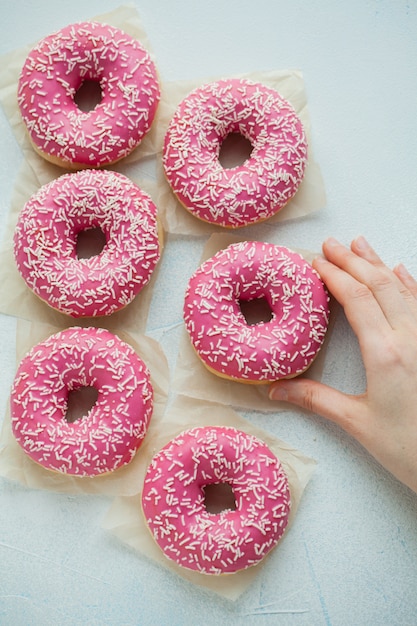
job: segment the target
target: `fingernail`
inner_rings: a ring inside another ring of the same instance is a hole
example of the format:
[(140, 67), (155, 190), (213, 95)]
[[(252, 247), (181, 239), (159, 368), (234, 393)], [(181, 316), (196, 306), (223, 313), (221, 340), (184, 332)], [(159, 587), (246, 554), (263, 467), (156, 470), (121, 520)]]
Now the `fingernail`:
[(397, 273), (400, 274), (401, 277), (405, 278), (405, 279), (410, 277), (410, 274), (406, 268), (402, 263), (400, 263), (394, 268)]
[(366, 239), (361, 235), (354, 240), (355, 242), (356, 247), (361, 250), (365, 251), (370, 249), (370, 246)]
[(333, 237), (330, 237), (325, 240), (326, 245), (331, 246), (341, 245), (339, 241)]
[(269, 391), (269, 399), (271, 400), (275, 400), (286, 401), (288, 398), (288, 394), (287, 389), (284, 388), (280, 386), (271, 386), (270, 390)]

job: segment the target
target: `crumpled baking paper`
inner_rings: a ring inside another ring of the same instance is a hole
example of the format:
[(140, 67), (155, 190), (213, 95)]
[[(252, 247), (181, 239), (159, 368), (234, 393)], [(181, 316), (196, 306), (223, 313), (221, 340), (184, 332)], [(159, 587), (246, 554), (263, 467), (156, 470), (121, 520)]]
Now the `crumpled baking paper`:
[(271, 553), (258, 564), (240, 572), (219, 576), (203, 574), (186, 569), (167, 559), (155, 541), (147, 526), (142, 510), (140, 493), (131, 497), (117, 497), (102, 522), (102, 526), (128, 545), (132, 547), (141, 555), (164, 567), (192, 583), (231, 600), (236, 600), (253, 581), (260, 572), (265, 561), (270, 558), (279, 558), (279, 546), (289, 532), (294, 521), (302, 495), (313, 473), (316, 462), (277, 438), (255, 426), (228, 407), (181, 396), (178, 396), (169, 407), (161, 425), (159, 432), (153, 431), (154, 436), (147, 438), (138, 466), (138, 483), (143, 484), (147, 468), (154, 454), (173, 438), (185, 430), (198, 426), (220, 425), (233, 427), (254, 435), (266, 443), (281, 462), (287, 474), (291, 495), (291, 511), (288, 526), (283, 536)]
[[(0, 312), (28, 320), (49, 324), (61, 327), (74, 324), (82, 326), (91, 325), (98, 325), (111, 330), (117, 328), (143, 333), (145, 332), (149, 308), (159, 269), (158, 264), (148, 283), (127, 306), (109, 316), (102, 316), (94, 318), (73, 318), (52, 308), (37, 296), (33, 292), (26, 284), (18, 271), (13, 252), (13, 236), (19, 213), (24, 204), (39, 188), (37, 176), (28, 163), (24, 160), (15, 184), (6, 232), (0, 251)], [(163, 233), (160, 235), (161, 257), (163, 253)]]
[[(152, 127), (132, 153), (117, 163), (109, 167), (127, 175), (135, 174), (135, 165), (143, 165), (150, 157), (153, 162), (151, 166), (145, 164), (146, 175), (150, 182), (158, 185), (151, 185), (152, 197), (159, 209), (163, 227), (166, 232), (178, 234), (207, 235), (220, 228), (200, 221), (183, 208), (177, 200), (165, 178), (161, 162), (163, 142), (168, 125), (179, 102), (193, 89), (204, 83), (229, 77), (221, 75), (201, 78), (193, 81), (165, 81), (159, 76), (161, 91), (161, 98)], [(232, 77), (246, 78), (260, 82), (275, 89), (293, 105), (303, 124), (308, 138), (309, 152), (308, 163), (305, 175), (298, 191), (286, 206), (267, 222), (273, 223), (304, 216), (323, 207), (325, 203), (325, 192), (321, 171), (313, 156), (311, 136), (311, 127), (302, 73), (297, 69), (261, 71), (237, 74)], [(32, 147), (17, 105), (17, 86), (19, 74), (26, 57), (34, 43), (3, 56), (0, 60), (0, 102), (26, 160), (33, 170), (39, 186), (66, 172), (61, 168), (51, 164), (36, 153)], [(111, 12), (93, 17), (94, 20), (101, 21), (122, 29), (140, 41), (150, 53), (157, 67), (157, 61), (152, 53), (148, 38), (135, 8), (131, 6), (120, 6)]]
[[(94, 477), (74, 477), (46, 469), (32, 460), (18, 444), (12, 432), (9, 407), (6, 411), (0, 435), (0, 475), (30, 488), (51, 490), (63, 493), (78, 494), (88, 493), (114, 496), (135, 494), (139, 491), (138, 470), (142, 466), (144, 453), (148, 439), (152, 440), (160, 430), (169, 390), (169, 377), (167, 361), (157, 341), (138, 333), (127, 333), (123, 331), (114, 332), (124, 341), (132, 346), (149, 368), (154, 392), (154, 408), (146, 436), (132, 461), (127, 465), (112, 472)], [(18, 364), (33, 346), (62, 329), (43, 324), (36, 324), (18, 319), (17, 330), (16, 355)]]
[[(208, 401), (213, 401), (230, 406), (270, 412), (275, 412), (286, 407), (284, 403), (273, 402), (268, 398), (269, 384), (246, 384), (223, 378), (214, 374), (207, 369), (198, 356), (191, 343), (190, 337), (184, 327), (183, 334), (180, 341), (179, 353), (172, 381), (172, 389), (179, 394)], [(328, 344), (336, 316), (337, 309), (332, 305), (329, 326), (325, 340), (317, 356), (309, 368), (301, 375), (319, 381), (322, 376)], [(225, 248), (232, 243), (243, 240), (235, 234), (225, 233), (219, 233), (211, 236), (207, 242), (202, 255), (201, 262), (211, 257), (218, 251)], [(310, 262), (316, 255), (310, 251), (302, 250), (294, 250)], [(278, 241), (273, 241), (273, 236), (269, 242), (283, 245)]]

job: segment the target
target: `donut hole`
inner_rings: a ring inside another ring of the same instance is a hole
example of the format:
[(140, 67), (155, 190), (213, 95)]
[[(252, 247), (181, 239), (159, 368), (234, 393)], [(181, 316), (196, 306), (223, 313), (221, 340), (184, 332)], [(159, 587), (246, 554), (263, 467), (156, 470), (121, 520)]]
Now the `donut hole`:
[(76, 255), (78, 259), (87, 259), (100, 254), (106, 245), (107, 241), (105, 233), (98, 227), (94, 227), (86, 229), (79, 232), (76, 237)]
[(89, 112), (95, 109), (101, 102), (103, 98), (103, 95), (100, 82), (95, 80), (86, 79), (82, 83), (74, 95), (74, 101), (78, 108), (83, 112)]
[(239, 305), (241, 312), (245, 319), (248, 325), (255, 325), (261, 323), (266, 323), (271, 321), (273, 317), (273, 313), (269, 304), (265, 297), (253, 298), (255, 299), (245, 300), (243, 299), (239, 300)]
[(236, 502), (233, 490), (230, 484), (225, 482), (226, 483), (219, 483), (209, 484), (203, 487), (204, 503), (205, 508), (208, 513), (217, 514), (227, 510), (236, 511)]
[(247, 159), (251, 156), (253, 146), (249, 140), (239, 133), (233, 132), (227, 135), (221, 143), (219, 155), (219, 162), (224, 169), (231, 169), (243, 165)]
[(98, 390), (93, 386), (83, 386), (69, 391), (67, 401), (67, 408), (65, 418), (68, 423), (73, 423), (76, 421), (85, 417), (94, 406), (98, 398)]

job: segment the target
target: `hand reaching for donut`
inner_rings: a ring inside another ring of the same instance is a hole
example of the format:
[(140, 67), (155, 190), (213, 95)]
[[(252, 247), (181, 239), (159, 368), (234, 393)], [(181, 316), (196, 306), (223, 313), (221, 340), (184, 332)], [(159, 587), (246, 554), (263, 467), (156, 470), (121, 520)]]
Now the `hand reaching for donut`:
[(359, 237), (352, 242), (350, 250), (332, 238), (323, 243), (324, 257), (316, 258), (313, 264), (330, 291), (343, 307), (348, 320), (358, 338), (366, 372), (367, 386), (365, 393), (356, 396), (345, 394), (322, 383), (301, 378), (278, 381), (270, 386), (270, 399), (286, 401), (319, 414), (337, 423), (360, 442), (381, 464), (403, 483), (417, 493), (417, 283), (402, 264), (390, 271), (363, 237)]

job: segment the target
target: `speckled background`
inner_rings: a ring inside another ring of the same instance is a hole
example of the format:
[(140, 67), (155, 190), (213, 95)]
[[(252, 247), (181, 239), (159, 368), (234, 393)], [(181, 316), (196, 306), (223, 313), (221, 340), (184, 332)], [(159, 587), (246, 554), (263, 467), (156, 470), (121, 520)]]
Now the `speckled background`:
[[(136, 553), (101, 526), (113, 499), (107, 496), (67, 495), (27, 488), (0, 478), (0, 623), (9, 626), (159, 626), (220, 624), (314, 626), (414, 626), (417, 621), (417, 497), (388, 474), (354, 441), (336, 426), (318, 417), (295, 410), (284, 412), (242, 411), (242, 415), (258, 426), (284, 440), (318, 462), (288, 535), (244, 594), (234, 604), (194, 586)], [(319, 251), (322, 240), (330, 234), (347, 243), (362, 232), (390, 266), (402, 260), (417, 277), (417, 178), (416, 157), (417, 135), (417, 0), (309, 0), (210, 0), (136, 0), (135, 5), (149, 38), (162, 81), (190, 80), (262, 70), (297, 68), (303, 73), (311, 121), (313, 152), (322, 172), (327, 196), (325, 207), (309, 216), (273, 225), (267, 223), (239, 232), (246, 237), (278, 240), (287, 246)], [(146, 333), (161, 344), (173, 373), (182, 335), (182, 302), (187, 279), (199, 262), (206, 237), (168, 236), (151, 304)], [(117, 8), (116, 1), (0, 0), (0, 55), (19, 48), (63, 26)], [(323, 377), (327, 383), (355, 394), (364, 389), (364, 373), (356, 340), (342, 314), (337, 319), (327, 353)], [(13, 188), (23, 157), (5, 116), (0, 110), (0, 239), (4, 237)], [(0, 421), (5, 413), (15, 369), (15, 318), (2, 315), (0, 319)], [(140, 178), (142, 164), (131, 166)]]

